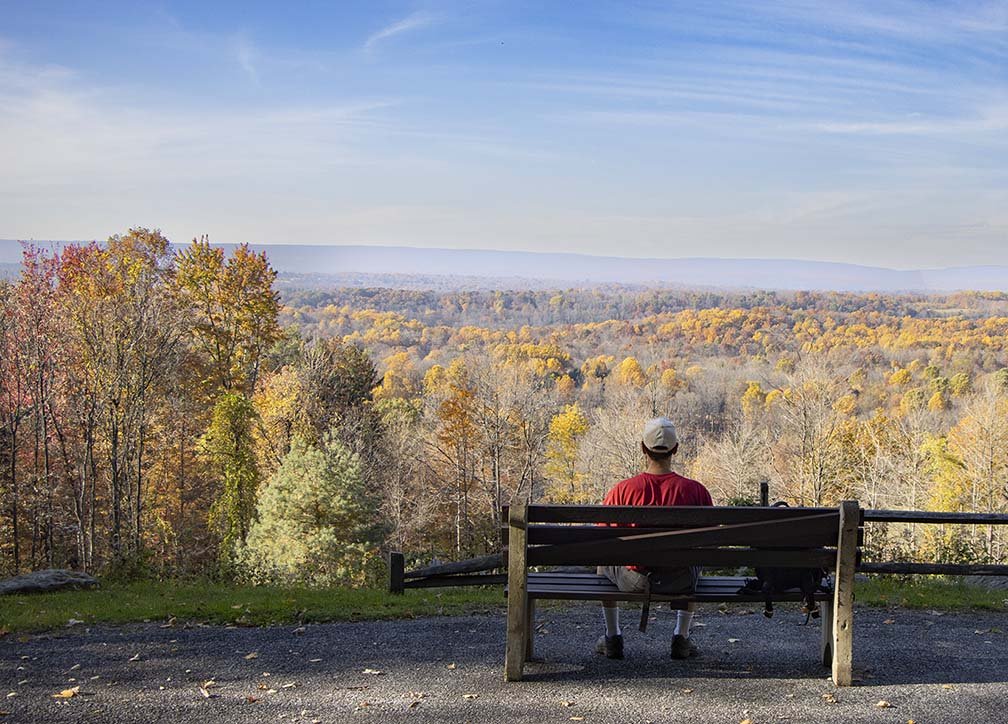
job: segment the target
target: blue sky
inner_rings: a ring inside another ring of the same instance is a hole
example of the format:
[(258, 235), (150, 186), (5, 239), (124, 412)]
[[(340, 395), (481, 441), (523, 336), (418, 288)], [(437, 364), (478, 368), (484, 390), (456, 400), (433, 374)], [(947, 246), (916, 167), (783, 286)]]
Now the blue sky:
[(562, 251), (633, 256), (779, 257), (830, 260), (908, 268), (969, 264), (1008, 264), (1008, 3), (865, 2), (696, 3), (550, 2), (58, 3), (0, 2), (0, 238), (99, 239), (134, 225), (157, 226), (177, 242), (205, 233), (220, 242), (363, 244)]

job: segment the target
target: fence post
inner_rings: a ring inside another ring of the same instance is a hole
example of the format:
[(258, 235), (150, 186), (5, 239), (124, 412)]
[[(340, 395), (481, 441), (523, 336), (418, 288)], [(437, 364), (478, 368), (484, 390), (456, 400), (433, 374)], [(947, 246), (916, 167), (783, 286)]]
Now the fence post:
[(518, 681), (522, 679), (523, 665), (525, 661), (529, 622), (527, 618), (529, 612), (527, 604), (527, 543), (528, 503), (524, 498), (516, 497), (509, 510), (508, 567), (508, 598), (505, 664), (505, 681)]
[(769, 507), (769, 490), (768, 481), (764, 480), (760, 482), (760, 505), (764, 507)]
[(843, 501), (840, 506), (840, 517), (833, 605), (833, 618), (832, 677), (836, 686), (850, 686), (852, 682), (852, 665), (854, 576), (856, 565), (857, 543), (857, 535), (860, 519), (859, 505), (857, 501)]
[(389, 592), (393, 594), (404, 594), (404, 557), (403, 553), (395, 551), (390, 551), (388, 564), (389, 570)]

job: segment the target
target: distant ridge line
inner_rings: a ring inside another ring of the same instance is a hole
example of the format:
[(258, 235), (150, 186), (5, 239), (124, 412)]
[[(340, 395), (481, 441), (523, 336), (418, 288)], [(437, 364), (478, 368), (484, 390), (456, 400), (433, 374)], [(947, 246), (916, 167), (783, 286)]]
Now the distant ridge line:
[[(850, 263), (780, 259), (729, 259), (694, 257), (672, 259), (611, 257), (559, 252), (495, 251), (491, 250), (399, 247), (394, 246), (250, 244), (251, 249), (266, 252), (277, 271), (289, 274), (316, 276), (355, 274), (393, 274), (444, 277), (509, 278), (568, 283), (573, 286), (611, 283), (656, 286), (676, 285), (728, 289), (755, 289), (872, 292), (903, 292), (1000, 291), (1008, 289), (1008, 266), (966, 266), (934, 269), (898, 270)], [(0, 263), (19, 263), (21, 256), (20, 244), (12, 240), (0, 240)], [(56, 241), (33, 241), (42, 248), (80, 242)], [(214, 244), (228, 250), (237, 244)]]

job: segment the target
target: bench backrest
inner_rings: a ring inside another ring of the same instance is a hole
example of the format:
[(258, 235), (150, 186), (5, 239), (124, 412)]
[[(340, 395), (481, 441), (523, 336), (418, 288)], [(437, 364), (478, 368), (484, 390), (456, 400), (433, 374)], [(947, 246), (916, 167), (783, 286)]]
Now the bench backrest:
[[(517, 527), (524, 532), (527, 565), (637, 565), (653, 567), (663, 566), (702, 565), (714, 567), (757, 566), (789, 567), (836, 566), (841, 511), (837, 508), (736, 507), (642, 507), (563, 505), (519, 505), (505, 508), (504, 519), (510, 523), (503, 533), (505, 547)], [(862, 519), (859, 515), (857, 541), (860, 546), (863, 536)]]

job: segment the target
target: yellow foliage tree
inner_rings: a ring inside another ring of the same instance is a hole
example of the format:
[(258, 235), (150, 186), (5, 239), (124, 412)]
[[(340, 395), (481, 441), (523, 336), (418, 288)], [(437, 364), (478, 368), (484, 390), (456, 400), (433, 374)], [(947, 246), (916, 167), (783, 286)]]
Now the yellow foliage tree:
[(554, 416), (550, 424), (546, 455), (545, 473), (549, 481), (545, 493), (549, 500), (561, 503), (583, 503), (596, 502), (585, 490), (583, 484), (583, 475), (576, 470), (577, 451), (581, 439), (590, 427), (588, 421), (578, 404), (565, 405), (563, 411)]
[(744, 415), (751, 417), (758, 411), (763, 409), (767, 395), (758, 382), (750, 381), (746, 389), (741, 397), (741, 405)]
[(628, 356), (618, 365), (615, 371), (615, 378), (619, 384), (637, 387), (643, 387), (648, 381), (647, 377), (638, 360), (632, 356)]
[(679, 377), (677, 371), (673, 368), (669, 367), (663, 371), (660, 378), (661, 385), (670, 391), (675, 392), (685, 387), (686, 383), (683, 379)]
[(929, 399), (927, 406), (929, 411), (936, 412), (940, 412), (948, 409), (950, 405), (948, 400), (943, 392), (937, 390)]
[(902, 368), (893, 372), (889, 377), (889, 383), (894, 386), (904, 387), (912, 381), (912, 374), (908, 368)]

